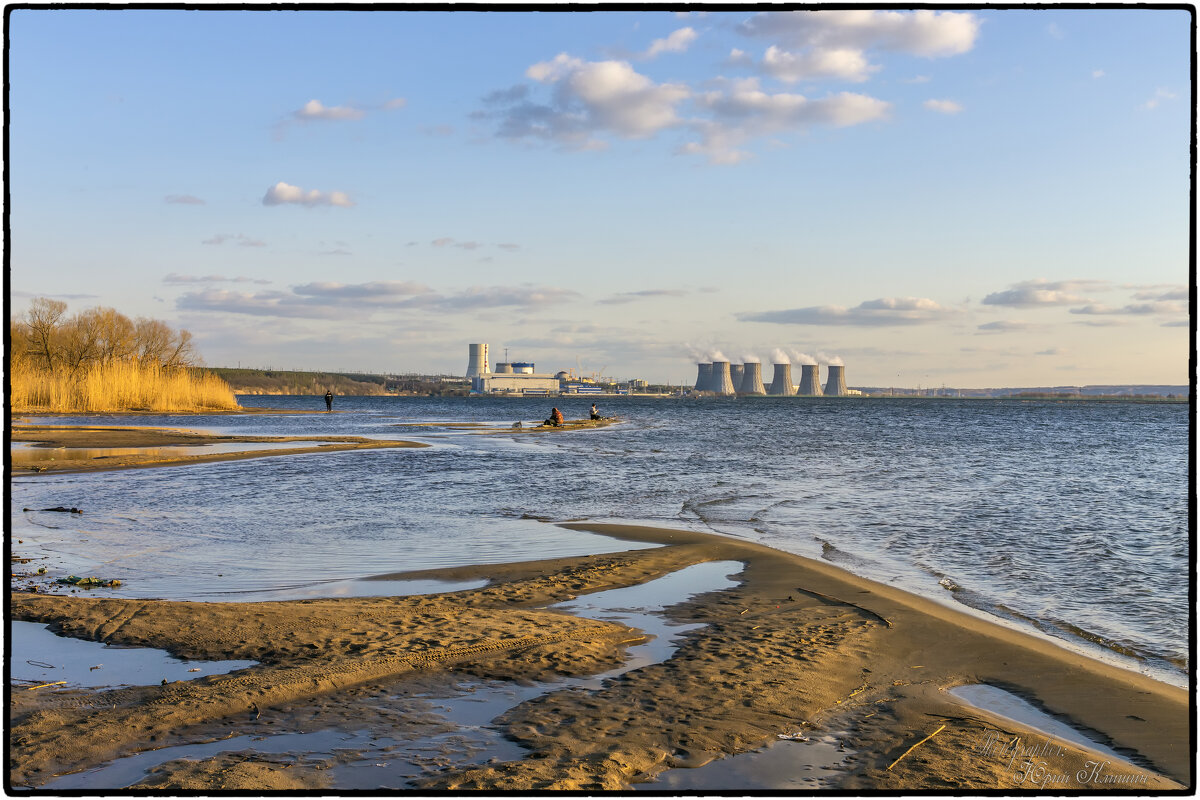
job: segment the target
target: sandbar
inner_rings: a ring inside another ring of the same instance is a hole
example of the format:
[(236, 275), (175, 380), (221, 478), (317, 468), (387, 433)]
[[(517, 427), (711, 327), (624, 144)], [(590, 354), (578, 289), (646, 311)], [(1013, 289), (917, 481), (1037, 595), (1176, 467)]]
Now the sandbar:
[[(60, 474), (123, 469), (173, 466), (276, 456), (371, 449), (427, 447), (424, 443), (373, 439), (355, 436), (224, 436), (180, 429), (139, 426), (13, 425), (10, 430), (11, 440), (17, 443), (29, 443), (38, 448), (66, 448), (61, 458), (23, 463), (18, 454), (12, 457), (13, 476), (47, 473)], [(172, 453), (172, 448), (185, 448), (254, 443), (270, 444), (272, 449), (244, 449), (239, 451), (183, 454)], [(116, 454), (99, 452), (108, 449)], [(128, 452), (132, 448), (143, 452)]]
[[(849, 754), (832, 789), (843, 792), (1012, 791), (1176, 791), (1194, 786), (1188, 692), (818, 562), (731, 537), (633, 525), (580, 522), (563, 525), (613, 538), (613, 552), (590, 556), (373, 575), (378, 579), (488, 579), (482, 588), (436, 595), (242, 603), (202, 603), (10, 593), (11, 618), (48, 624), (61, 634), (113, 644), (155, 647), (189, 659), (252, 659), (258, 666), (225, 675), (96, 693), (48, 690), (11, 692), (9, 787), (38, 787), (55, 775), (85, 769), (133, 752), (236, 735), (287, 731), (340, 720), (396, 737), (413, 719), (362, 705), (374, 692), (451, 673), (494, 680), (531, 681), (598, 673), (618, 663), (642, 633), (615, 623), (578, 618), (546, 606), (588, 593), (641, 583), (698, 562), (739, 560), (745, 567), (735, 588), (698, 595), (668, 609), (672, 619), (704, 625), (686, 633), (670, 659), (625, 673), (593, 691), (552, 691), (516, 706), (493, 722), (529, 753), (524, 759), (469, 766), (443, 765), (407, 788), (418, 790), (626, 790), (666, 770), (694, 767), (776, 742), (781, 734), (834, 735)], [(245, 751), (157, 766), (136, 788), (152, 791), (333, 790), (326, 770), (297, 754), (268, 756)], [(1115, 749), (1133, 763), (1110, 760), (956, 700), (945, 690), (978, 682), (1005, 688)], [(621, 541), (653, 542), (660, 547), (622, 551)]]

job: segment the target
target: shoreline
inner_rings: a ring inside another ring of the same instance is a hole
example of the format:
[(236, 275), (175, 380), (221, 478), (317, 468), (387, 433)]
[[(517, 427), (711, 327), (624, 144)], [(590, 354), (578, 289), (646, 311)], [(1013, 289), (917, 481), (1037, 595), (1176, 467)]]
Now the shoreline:
[[(1176, 790), (1193, 781), (1189, 691), (1077, 652), (1057, 643), (806, 557), (728, 536), (654, 526), (574, 520), (559, 527), (660, 547), (530, 562), (476, 565), (375, 575), (363, 579), (487, 579), (482, 588), (432, 595), (234, 603), (139, 600), (10, 591), (10, 619), (48, 623), (58, 632), (112, 644), (155, 647), (186, 658), (255, 660), (260, 665), (226, 676), (92, 693), (77, 690), (10, 693), (10, 785), (38, 786), (54, 773), (78, 771), (131, 753), (187, 742), (278, 732), (256, 718), (300, 726), (317, 709), (336, 726), (381, 713), (362, 704), (373, 689), (464, 676), (523, 683), (600, 673), (620, 662), (638, 632), (545, 609), (547, 605), (597, 591), (639, 584), (698, 562), (743, 562), (740, 586), (688, 599), (668, 611), (673, 621), (705, 626), (685, 635), (672, 659), (630, 672), (590, 693), (550, 691), (505, 713), (496, 724), (534, 755), (518, 762), (454, 768), (424, 778), (416, 789), (625, 790), (667, 769), (693, 767), (763, 747), (793, 733), (836, 736), (851, 755), (834, 788), (843, 791), (1057, 789)], [(63, 462), (53, 474), (352, 449), (425, 445), (347, 437), (218, 437), (186, 430), (128, 426), (13, 426), (12, 439), (62, 447), (325, 441), (339, 444), (147, 461)], [(143, 788), (190, 790), (328, 789), (328, 777), (298, 752), (283, 759), (247, 751), (158, 767)], [(1038, 785), (1007, 742), (1042, 742), (1047, 736), (951, 697), (946, 689), (978, 683), (1012, 692), (1134, 759), (1139, 765), (1113, 764), (1059, 740), (1043, 765), (1056, 782)], [(394, 719), (372, 725), (386, 737), (410, 723)]]
[[(1106, 763), (1104, 775), (1126, 781), (1103, 785), (1084, 766), (1096, 758), (1065, 742), (1054, 742), (1052, 766), (1075, 781), (1052, 787), (1076, 791), (1109, 788), (1177, 789), (1192, 779), (1188, 692), (1091, 659), (828, 565), (751, 542), (689, 531), (595, 522), (570, 522), (560, 526), (661, 547), (580, 557), (392, 573), (371, 578), (488, 578), (483, 588), (439, 595), (218, 604), (11, 593), (12, 619), (46, 623), (84, 639), (161, 648), (189, 658), (253, 658), (260, 666), (191, 683), (115, 690), (90, 699), (82, 692), (12, 696), (13, 782), (84, 768), (134, 750), (155, 749), (181, 740), (178, 729), (213, 738), (261, 729), (243, 711), (252, 706), (277, 721), (297, 720), (314, 704), (335, 715), (358, 702), (359, 691), (447, 669), (489, 679), (526, 681), (599, 672), (617, 662), (634, 634), (618, 626), (545, 610), (545, 605), (595, 591), (633, 585), (699, 562), (733, 560), (745, 564), (737, 587), (695, 597), (670, 609), (672, 618), (705, 626), (686, 635), (672, 659), (623, 675), (596, 692), (551, 692), (512, 709), (500, 719), (507, 735), (533, 752), (521, 761), (447, 770), (422, 780), (419, 789), (625, 789), (668, 768), (695, 767), (717, 758), (756, 749), (792, 732), (833, 732), (853, 754), (836, 790), (1035, 789), (1010, 756), (993, 753), (995, 741), (1040, 741), (1038, 733), (948, 696), (948, 687), (981, 683), (1000, 686), (1099, 736), (1143, 767)], [(323, 775), (301, 763), (247, 753), (163, 765), (148, 786), (189, 790), (214, 789), (213, 774), (248, 780), (244, 788), (322, 788)], [(941, 725), (947, 725), (908, 758), (901, 755)]]

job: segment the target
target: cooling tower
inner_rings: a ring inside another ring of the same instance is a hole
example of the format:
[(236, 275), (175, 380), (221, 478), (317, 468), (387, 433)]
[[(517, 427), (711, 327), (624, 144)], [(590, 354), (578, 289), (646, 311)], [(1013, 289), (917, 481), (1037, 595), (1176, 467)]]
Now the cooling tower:
[(802, 376), (798, 391), (798, 395), (813, 396), (822, 394), (822, 390), (819, 382), (819, 367), (815, 364), (806, 364), (802, 366)]
[(838, 365), (829, 365), (827, 380), (824, 391), (824, 396), (843, 396), (847, 394), (847, 387), (845, 381), (844, 370), (844, 366)]
[(730, 374), (730, 364), (726, 361), (714, 361), (712, 365), (712, 372), (711, 391), (723, 395), (730, 395), (735, 393), (735, 391)]
[(744, 366), (744, 372), (739, 391), (744, 394), (765, 394), (766, 391), (761, 378), (761, 363), (753, 362), (747, 362)]
[(512, 364), (505, 362), (497, 362), (495, 370), (496, 374), (510, 374), (514, 372)]
[(697, 363), (698, 375), (696, 383), (694, 387), (694, 391), (710, 391), (710, 386), (712, 377), (713, 367), (712, 363)]
[(774, 375), (772, 383), (767, 393), (771, 395), (776, 395), (789, 396), (795, 393), (791, 378), (791, 363), (773, 363), (774, 371)]
[(730, 367), (731, 381), (735, 387), (740, 387), (743, 379), (744, 371), (743, 365), (739, 364), (731, 364)]
[(474, 378), (491, 373), (489, 369), (488, 346), (486, 343), (474, 343), (469, 345), (469, 361), (466, 376), (468, 378)]

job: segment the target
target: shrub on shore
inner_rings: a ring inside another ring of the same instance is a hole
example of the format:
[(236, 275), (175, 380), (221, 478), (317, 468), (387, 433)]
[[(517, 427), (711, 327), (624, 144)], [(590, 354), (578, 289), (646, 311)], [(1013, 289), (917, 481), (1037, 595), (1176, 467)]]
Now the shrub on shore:
[(133, 321), (112, 309), (94, 308), (66, 318), (66, 304), (37, 297), (24, 317), (10, 324), (10, 411), (21, 413), (36, 411), (53, 412), (187, 411), (238, 409), (235, 395), (225, 381), (198, 367), (188, 331), (175, 331), (160, 321), (143, 318)]

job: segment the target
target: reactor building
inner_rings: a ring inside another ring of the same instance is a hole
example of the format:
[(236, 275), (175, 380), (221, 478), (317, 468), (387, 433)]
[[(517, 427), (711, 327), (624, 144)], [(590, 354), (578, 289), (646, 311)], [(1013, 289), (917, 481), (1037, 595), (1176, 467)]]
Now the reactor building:
[(484, 343), (473, 343), (469, 345), (469, 358), (466, 377), (472, 379), (482, 376), (490, 372), (489, 365), (488, 344)]

